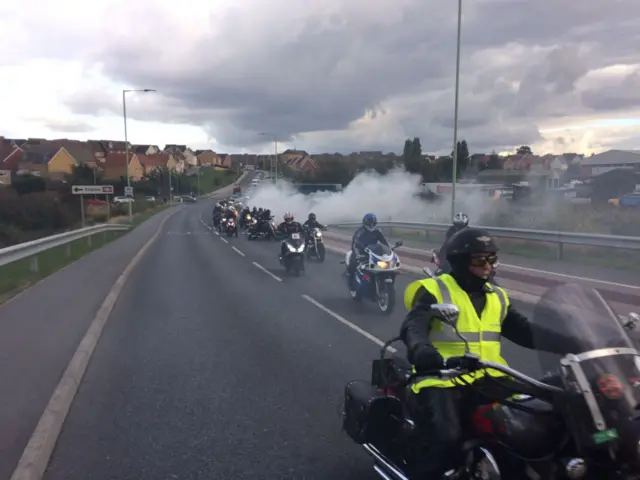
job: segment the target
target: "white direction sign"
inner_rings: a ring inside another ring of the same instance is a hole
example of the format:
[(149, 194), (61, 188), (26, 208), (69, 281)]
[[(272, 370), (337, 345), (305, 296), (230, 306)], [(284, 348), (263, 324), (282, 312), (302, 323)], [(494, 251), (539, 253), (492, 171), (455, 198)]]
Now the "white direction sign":
[(111, 185), (72, 185), (72, 193), (80, 195), (114, 195), (114, 187)]
[(134, 190), (132, 186), (127, 186), (125, 187), (124, 188), (124, 192), (125, 196), (132, 197), (133, 197), (133, 190)]

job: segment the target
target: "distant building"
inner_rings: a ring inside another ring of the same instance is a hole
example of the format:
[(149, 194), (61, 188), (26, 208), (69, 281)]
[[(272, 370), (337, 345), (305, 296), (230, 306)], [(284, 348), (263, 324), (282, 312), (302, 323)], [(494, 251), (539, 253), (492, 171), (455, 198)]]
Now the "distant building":
[(640, 151), (636, 150), (610, 150), (605, 152), (584, 158), (580, 163), (582, 176), (587, 177), (596, 176), (612, 170), (622, 168), (640, 171)]

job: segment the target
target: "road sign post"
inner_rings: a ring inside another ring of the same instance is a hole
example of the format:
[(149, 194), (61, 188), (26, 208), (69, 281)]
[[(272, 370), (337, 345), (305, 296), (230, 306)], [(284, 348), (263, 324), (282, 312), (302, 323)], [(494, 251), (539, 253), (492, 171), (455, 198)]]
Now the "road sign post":
[(107, 207), (108, 211), (107, 215), (109, 219), (110, 211), (108, 202), (109, 200), (109, 195), (113, 195), (114, 191), (114, 187), (111, 185), (72, 185), (72, 194), (76, 195), (80, 195), (80, 202), (82, 226), (85, 227), (84, 195), (105, 195), (107, 200)]

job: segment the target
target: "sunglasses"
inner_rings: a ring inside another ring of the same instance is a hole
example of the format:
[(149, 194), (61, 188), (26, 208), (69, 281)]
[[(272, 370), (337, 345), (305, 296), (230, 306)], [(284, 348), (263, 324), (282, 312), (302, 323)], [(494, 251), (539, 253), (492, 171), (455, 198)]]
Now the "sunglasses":
[(494, 267), (498, 262), (498, 256), (494, 254), (489, 255), (477, 257), (471, 257), (471, 265), (477, 267), (483, 267), (488, 264)]

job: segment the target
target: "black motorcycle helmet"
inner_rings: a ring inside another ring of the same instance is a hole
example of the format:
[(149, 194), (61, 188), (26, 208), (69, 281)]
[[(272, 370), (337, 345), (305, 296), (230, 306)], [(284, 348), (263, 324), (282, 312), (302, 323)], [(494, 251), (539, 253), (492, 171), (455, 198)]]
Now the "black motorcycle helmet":
[(308, 218), (309, 221), (316, 221), (316, 214), (314, 213), (309, 213)]
[(487, 261), (490, 265), (495, 265), (497, 261), (498, 248), (492, 236), (487, 230), (473, 227), (467, 227), (453, 235), (445, 245), (447, 260), (451, 266), (452, 273), (463, 289), (470, 290), (481, 289), (488, 279), (488, 275), (482, 276), (478, 276), (471, 272), (470, 268), (473, 262), (477, 261), (485, 266)]

